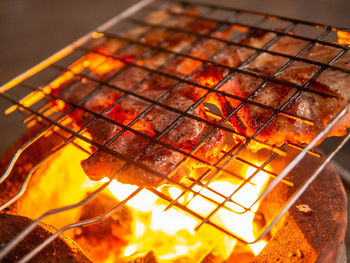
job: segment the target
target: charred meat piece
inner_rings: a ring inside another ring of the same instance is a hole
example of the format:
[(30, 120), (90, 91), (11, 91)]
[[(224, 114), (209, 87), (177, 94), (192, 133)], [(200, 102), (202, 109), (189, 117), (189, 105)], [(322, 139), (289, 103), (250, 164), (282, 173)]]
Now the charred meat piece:
[[(94, 141), (103, 145), (120, 132), (120, 136), (108, 143), (108, 148), (129, 158), (134, 159), (139, 163), (162, 174), (166, 175), (175, 169), (178, 164), (184, 159), (185, 155), (166, 146), (168, 145), (184, 152), (191, 152), (213, 129), (201, 121), (186, 117), (181, 117), (179, 113), (159, 106), (155, 106), (131, 125), (132, 129), (141, 132), (137, 134), (131, 131), (123, 131), (115, 124), (106, 120), (99, 119), (89, 129)], [(189, 85), (181, 85), (173, 91), (164, 95), (176, 83), (169, 83), (169, 80), (155, 76), (141, 86), (139, 91), (143, 96), (155, 99), (163, 95), (162, 105), (163, 104), (181, 111), (185, 111), (201, 97), (203, 92)], [(125, 163), (123, 159), (101, 150), (82, 162), (83, 169), (91, 179), (98, 180), (104, 177), (111, 177), (118, 172)], [(108, 111), (105, 116), (114, 121), (123, 125), (127, 125), (148, 108), (150, 103), (135, 97), (128, 95)], [(164, 179), (134, 165), (129, 165), (127, 169), (117, 175), (117, 180), (121, 182), (145, 186), (155, 186), (160, 184)], [(214, 163), (219, 155), (219, 148), (224, 138), (222, 132), (216, 130), (212, 137), (196, 151), (195, 156), (207, 162)], [(92, 99), (97, 103), (86, 102), (85, 107), (99, 108), (98, 101), (106, 103), (109, 99), (101, 100), (96, 96)], [(197, 107), (190, 113), (203, 119), (207, 119), (202, 107)], [(153, 142), (141, 134), (153, 137), (163, 133), (161, 140), (165, 145)], [(190, 172), (189, 170), (180, 169), (172, 176), (178, 180)], [(190, 160), (186, 166), (194, 167), (201, 165), (199, 161)], [(105, 96), (110, 95), (109, 88), (104, 88), (101, 93)]]
[[(138, 67), (121, 63), (117, 63), (118, 59), (131, 62), (136, 58), (140, 57), (144, 51), (137, 46), (125, 47), (117, 40), (107, 39), (95, 47), (87, 56), (88, 63), (87, 74), (97, 80), (74, 77), (63, 83), (53, 92), (70, 104), (79, 104), (92, 113), (81, 110), (75, 110), (71, 115), (80, 128), (89, 123), (87, 130), (91, 135), (92, 141), (109, 149), (96, 149), (95, 153), (87, 159), (82, 161), (82, 167), (91, 180), (99, 180), (105, 177), (114, 177), (120, 182), (144, 186), (158, 186), (164, 181), (164, 177), (169, 176), (178, 181), (191, 173), (191, 169), (209, 164), (214, 164), (218, 159), (224, 136), (220, 130), (215, 130), (200, 119), (209, 120), (205, 113), (203, 105), (192, 106), (204, 95), (206, 91), (194, 86), (183, 84), (178, 84), (174, 79), (156, 74), (152, 74)], [(146, 35), (143, 41), (152, 45), (161, 45), (172, 50), (180, 49), (191, 42), (193, 37), (185, 34), (173, 34), (169, 37), (167, 31), (155, 30)], [(192, 71), (202, 63), (192, 64), (183, 58), (176, 58), (174, 62), (162, 68), (164, 72), (177, 76), (184, 76)], [(162, 64), (165, 58), (163, 53), (154, 53), (136, 62), (149, 67), (155, 68)], [(100, 61), (102, 54), (106, 54), (108, 58), (95, 67), (91, 67), (94, 63), (88, 59), (94, 58), (95, 51)], [(165, 106), (151, 106), (152, 102), (124, 92), (131, 90), (135, 94), (153, 100), (157, 100)], [(186, 154), (194, 151), (195, 158), (191, 158), (185, 162)], [(186, 111), (195, 117), (181, 116), (180, 112)], [(131, 164), (130, 160), (136, 161), (139, 165)], [(101, 80), (109, 84), (101, 86)], [(161, 174), (157, 176), (151, 170)], [(192, 27), (194, 31), (196, 27), (193, 23)], [(187, 63), (187, 67), (181, 66)], [(129, 125), (130, 129), (124, 127)]]
[[(257, 139), (266, 143), (279, 146), (286, 142), (297, 143), (309, 143), (342, 109), (346, 107), (350, 101), (350, 80), (348, 74), (335, 70), (328, 69), (310, 82), (309, 88), (327, 95), (304, 91), (298, 91), (295, 87), (270, 82), (262, 87), (263, 80), (249, 75), (237, 73), (222, 86), (220, 90), (233, 95), (269, 106), (275, 109), (279, 109), (293, 97), (292, 101), (284, 107), (284, 111), (292, 115), (301, 117), (302, 119), (288, 117), (278, 114), (267, 126), (263, 126), (274, 114), (273, 110), (265, 108), (248, 103), (242, 106), (241, 101), (225, 96), (218, 95), (218, 102), (225, 117), (235, 111), (230, 120), (238, 132), (250, 137), (259, 131)], [(304, 84), (319, 70), (319, 66), (307, 62), (294, 61), (279, 74), (275, 78), (300, 85)], [(266, 76), (274, 75), (289, 59), (284, 58), (263, 52), (242, 68)], [(269, 48), (276, 52), (292, 55), (298, 54), (308, 43), (304, 41), (290, 37), (283, 37)], [(311, 60), (327, 63), (340, 51), (335, 48), (316, 44), (301, 55)], [(261, 48), (272, 37), (270, 32), (263, 34), (250, 34), (241, 42), (247, 45)], [(231, 57), (236, 59), (221, 58), (221, 62), (235, 67), (241, 64), (239, 57), (247, 58), (250, 49), (244, 48), (235, 48)], [(345, 116), (343, 121), (333, 130), (331, 136), (343, 135), (346, 128), (350, 126), (349, 116)], [(347, 54), (334, 63), (344, 67), (345, 62), (350, 60)], [(313, 125), (305, 120), (313, 121)]]

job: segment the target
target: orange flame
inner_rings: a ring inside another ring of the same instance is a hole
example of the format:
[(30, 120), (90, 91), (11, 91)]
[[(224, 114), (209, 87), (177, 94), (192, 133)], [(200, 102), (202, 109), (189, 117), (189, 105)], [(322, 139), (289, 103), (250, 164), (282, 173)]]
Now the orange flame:
[[(21, 104), (27, 107), (30, 107), (42, 99), (48, 94), (53, 93), (59, 93), (54, 91), (59, 89), (62, 85), (73, 79), (74, 76), (83, 72), (86, 68), (100, 76), (114, 70), (118, 69), (124, 66), (124, 63), (119, 60), (113, 59), (93, 52), (89, 52), (83, 57), (79, 59), (69, 66), (67, 71), (66, 71), (48, 85), (40, 88), (40, 90), (35, 91), (29, 94), (20, 100)], [(17, 109), (17, 104), (8, 108), (5, 112), (5, 114), (9, 114)], [(63, 101), (61, 101), (59, 107), (61, 110), (65, 107), (62, 105)]]
[[(210, 226), (204, 226), (196, 232), (194, 230), (199, 221), (195, 218), (173, 207), (168, 210), (164, 211), (167, 205), (164, 201), (148, 190), (144, 189), (134, 198), (128, 202), (128, 206), (132, 207), (135, 212), (135, 219), (136, 223), (134, 229), (135, 235), (132, 242), (124, 251), (124, 256), (129, 256), (135, 253), (147, 252), (152, 250), (162, 262), (173, 262), (178, 259), (186, 258), (191, 262), (200, 262), (203, 257), (213, 250), (224, 258), (228, 258), (234, 248), (237, 241)], [(218, 202), (222, 202), (223, 198), (212, 192), (210, 189), (215, 190), (225, 195), (229, 195), (238, 185), (228, 181), (220, 181), (212, 182), (207, 189), (196, 185), (192, 188), (197, 192), (201, 192), (202, 197), (198, 195), (194, 197), (193, 193), (189, 193), (181, 197), (178, 202), (183, 205), (190, 200), (187, 206), (190, 209), (201, 215), (208, 215), (215, 207), (215, 205), (202, 196), (209, 197)], [(212, 221), (219, 222), (226, 228), (247, 241), (251, 241), (255, 240), (253, 228), (253, 222), (259, 203), (250, 210), (242, 214), (237, 214), (223, 208), (218, 210), (213, 216)], [(253, 203), (267, 183), (269, 176), (263, 172), (259, 172), (253, 179), (251, 184), (246, 185), (232, 197), (232, 200), (248, 207)], [(115, 180), (110, 183), (109, 189), (114, 196), (120, 201), (136, 189), (136, 186), (126, 185), (119, 183)], [(260, 241), (249, 246), (252, 252), (256, 255), (265, 247), (267, 241)], [(182, 192), (180, 188), (174, 186), (170, 186), (167, 191), (171, 198), (176, 199)], [(242, 212), (242, 208), (236, 205), (229, 205), (230, 208), (238, 212)], [(252, 166), (245, 171), (248, 178), (255, 170)], [(162, 187), (157, 190), (161, 191)]]
[(339, 44), (344, 45), (350, 45), (350, 32), (342, 31), (337, 31), (338, 41)]

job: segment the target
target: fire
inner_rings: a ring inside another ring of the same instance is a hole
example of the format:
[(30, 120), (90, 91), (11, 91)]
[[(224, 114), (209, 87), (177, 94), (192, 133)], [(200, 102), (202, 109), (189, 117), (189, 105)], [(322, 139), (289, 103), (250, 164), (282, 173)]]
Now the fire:
[(338, 41), (339, 44), (344, 45), (349, 45), (350, 43), (350, 32), (342, 31), (337, 31)]
[[(92, 259), (97, 262), (111, 262), (118, 257), (122, 258), (153, 251), (159, 262), (200, 262), (207, 254), (212, 252), (227, 260), (234, 251), (239, 242), (213, 227), (205, 224), (195, 232), (195, 228), (201, 221), (174, 206), (166, 210), (169, 203), (148, 190), (144, 189), (127, 202), (127, 207), (132, 211), (133, 217), (131, 224), (132, 234), (126, 246), (107, 252), (103, 260)], [(88, 180), (79, 163), (88, 155), (72, 144), (69, 144), (45, 161), (36, 172), (25, 196), (19, 200), (18, 207), (21, 214), (35, 219), (48, 210), (77, 202), (95, 189), (110, 180), (106, 178), (98, 182), (92, 182)], [(178, 202), (200, 215), (208, 215), (216, 206), (204, 197), (220, 202), (224, 201), (222, 196), (229, 196), (238, 188), (238, 183), (228, 178), (227, 180), (221, 179), (212, 182), (206, 187), (194, 185), (193, 190), (201, 195), (187, 193), (179, 198)], [(241, 206), (236, 205), (232, 202), (226, 202), (225, 206), (238, 213), (221, 208), (212, 216), (211, 221), (222, 226), (248, 242), (254, 240), (254, 218), (259, 204), (253, 206), (251, 210), (244, 213)], [(229, 199), (249, 208), (265, 187), (269, 177), (265, 172), (259, 172), (251, 180), (251, 184), (247, 184)], [(59, 228), (79, 220), (80, 209), (75, 209), (46, 218), (44, 222)], [(116, 198), (116, 202), (123, 200), (138, 188), (138, 186), (122, 184), (112, 179), (106, 193)], [(178, 186), (161, 186), (157, 190), (176, 200), (183, 192)], [(246, 246), (246, 250), (251, 252), (252, 257), (256, 255), (266, 246), (266, 241), (261, 241)], [(246, 179), (255, 172), (255, 168), (249, 167), (240, 170)], [(81, 234), (81, 228), (66, 234), (74, 239), (74, 234)], [(79, 141), (80, 146), (88, 147), (84, 143)], [(218, 192), (222, 195), (217, 195), (213, 190)], [(56, 190), (60, 184), (59, 192)]]
[[(209, 226), (202, 226), (198, 231), (194, 231), (198, 224), (199, 220), (173, 207), (165, 211), (168, 204), (150, 191), (143, 189), (139, 194), (126, 204), (135, 212), (134, 236), (129, 246), (124, 249), (124, 256), (153, 251), (161, 262), (172, 262), (186, 259), (190, 262), (198, 262), (211, 251), (215, 251), (224, 258), (228, 258), (237, 243), (235, 239), (230, 238), (225, 234)], [(254, 217), (259, 204), (254, 205), (250, 211), (243, 213), (241, 206), (226, 203), (235, 213), (224, 208), (220, 209), (213, 216), (213, 221), (219, 222), (230, 231), (249, 242), (254, 241)], [(203, 188), (196, 184), (193, 189), (202, 195), (194, 196), (193, 192), (182, 196), (177, 202), (184, 204), (189, 201), (188, 208), (202, 215), (209, 214), (215, 206), (209, 201), (203, 197), (208, 197), (218, 202), (222, 202), (223, 198), (212, 192), (211, 189), (228, 196), (239, 186), (229, 181), (215, 181), (210, 183), (208, 188)], [(269, 176), (263, 172), (259, 172), (251, 179), (252, 184), (247, 184), (230, 199), (246, 207), (251, 206), (267, 183)], [(109, 190), (118, 200), (122, 200), (136, 189), (137, 186), (125, 185), (113, 180), (109, 186)], [(163, 186), (157, 190), (167, 192), (173, 200), (179, 197), (182, 192), (178, 187), (170, 186), (165, 191)], [(267, 241), (260, 241), (249, 245), (250, 249), (255, 256), (265, 247)], [(245, 172), (247, 178), (253, 174), (255, 168), (249, 167)]]
[[(126, 203), (133, 213), (132, 236), (127, 245), (121, 249), (121, 254), (117, 255), (115, 251), (105, 252), (108, 256), (99, 262), (112, 262), (116, 256), (127, 257), (137, 254), (153, 251), (160, 262), (200, 262), (207, 255), (212, 252), (219, 255), (223, 259), (228, 259), (235, 250), (238, 241), (219, 230), (207, 224), (201, 225), (201, 220), (184, 212), (175, 206), (168, 209), (169, 203), (146, 188)], [(251, 242), (255, 240), (254, 219), (260, 203), (251, 206), (265, 187), (269, 179), (269, 175), (262, 171), (252, 176), (256, 169), (252, 167), (240, 167), (238, 173), (250, 182), (241, 187), (242, 181), (234, 180), (230, 178), (220, 178), (211, 182), (206, 187), (198, 184), (192, 186), (193, 192), (182, 194), (183, 190), (176, 186), (161, 186), (156, 190), (174, 200), (178, 198), (178, 204), (185, 206), (203, 218), (210, 216), (210, 221), (246, 241)], [(108, 180), (108, 179), (95, 183), (89, 183), (87, 178), (80, 166), (80, 161), (86, 158), (86, 153), (82, 154), (79, 149), (70, 144), (56, 155), (47, 161), (39, 171), (41, 177), (46, 179), (41, 180), (38, 188), (46, 191), (37, 191), (49, 196), (52, 191), (52, 197), (47, 199), (50, 206), (43, 205), (43, 201), (37, 202), (38, 199), (45, 200), (41, 195), (34, 195), (25, 201), (21, 202), (22, 214), (32, 217), (37, 217), (50, 208), (60, 207), (82, 199), (89, 192)], [(70, 65), (69, 69), (48, 85), (43, 87), (24, 98), (21, 103), (28, 108), (48, 94), (59, 94), (59, 88), (87, 69), (93, 74), (102, 75), (123, 67), (124, 62), (92, 52), (90, 52)], [(194, 81), (208, 87), (213, 87), (222, 79), (223, 71), (212, 65), (206, 65), (194, 75)], [(113, 179), (108, 186), (109, 194), (115, 197), (116, 201), (124, 200), (137, 189), (137, 186), (122, 184)], [(79, 211), (75, 211), (69, 217), (66, 213), (56, 219), (45, 220), (56, 227), (61, 227), (78, 219)], [(59, 180), (53, 179), (52, 174), (57, 175), (62, 172), (65, 176), (60, 183), (62, 187), (72, 181), (71, 187), (67, 187), (57, 198), (57, 193), (53, 194)], [(266, 246), (266, 240), (247, 245), (246, 249), (251, 252), (252, 256), (256, 255)], [(191, 72), (202, 63), (194, 64), (192, 60), (185, 60), (181, 66), (185, 74)], [(67, 105), (61, 100), (56, 100), (54, 105), (63, 112)], [(124, 61), (132, 62), (135, 57), (127, 57)], [(74, 123), (73, 117), (69, 117), (65, 121)], [(144, 129), (135, 124), (133, 128), (138, 130)], [(35, 204), (39, 204), (38, 209), (32, 209)], [(213, 98), (208, 97), (210, 102), (215, 102)], [(82, 234), (81, 229), (75, 233)], [(246, 211), (242, 207), (251, 208)], [(197, 225), (202, 226), (196, 230)], [(224, 202), (223, 206), (217, 205)]]
[[(119, 69), (123, 67), (124, 63), (119, 60), (110, 58), (93, 52), (89, 52), (84, 56), (79, 59), (69, 66), (67, 71), (64, 72), (47, 86), (40, 87), (40, 89), (29, 94), (20, 100), (21, 104), (27, 107), (30, 107), (47, 96), (50, 93), (58, 95), (59, 89), (66, 83), (67, 83), (73, 79), (75, 75), (82, 73), (83, 71), (87, 69), (92, 72), (101, 76), (113, 70)], [(17, 104), (8, 108), (5, 112), (7, 114), (11, 113), (17, 109)], [(62, 110), (63, 101), (56, 100), (55, 103), (60, 103), (59, 109)]]

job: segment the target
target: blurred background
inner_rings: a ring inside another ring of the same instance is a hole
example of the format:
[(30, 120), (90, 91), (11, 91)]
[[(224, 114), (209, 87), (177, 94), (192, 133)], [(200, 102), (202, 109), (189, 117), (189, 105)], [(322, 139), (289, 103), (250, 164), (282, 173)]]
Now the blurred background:
[[(5, 83), (80, 37), (98, 26), (110, 18), (139, 1), (133, 0), (122, 1), (110, 0), (101, 0), (97, 1), (87, 0), (71, 0), (67, 1), (59, 0), (0, 0), (0, 85)], [(350, 27), (350, 21), (349, 17), (350, 5), (349, 0), (268, 0), (224, 0), (217, 2), (223, 5), (290, 17), (328, 24)], [(10, 105), (0, 98), (0, 153), (10, 146), (22, 132), (25, 128), (21, 121), (23, 117), (17, 113), (6, 116), (1, 113)], [(350, 158), (350, 145), (349, 142), (335, 159), (350, 171), (350, 162), (346, 161)]]

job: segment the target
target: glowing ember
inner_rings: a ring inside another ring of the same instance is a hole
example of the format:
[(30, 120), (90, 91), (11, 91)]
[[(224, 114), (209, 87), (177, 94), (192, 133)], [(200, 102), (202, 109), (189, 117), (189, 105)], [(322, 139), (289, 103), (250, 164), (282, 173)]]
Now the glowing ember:
[(350, 32), (342, 31), (337, 31), (338, 41), (339, 44), (346, 45), (350, 45)]

